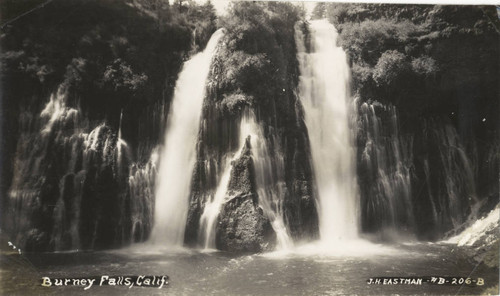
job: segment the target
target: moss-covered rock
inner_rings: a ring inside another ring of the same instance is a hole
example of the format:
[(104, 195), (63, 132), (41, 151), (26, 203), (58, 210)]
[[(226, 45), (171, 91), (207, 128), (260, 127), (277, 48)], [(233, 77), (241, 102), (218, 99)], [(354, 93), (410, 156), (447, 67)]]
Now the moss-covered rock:
[[(248, 108), (257, 116), (256, 120), (262, 129), (263, 136), (273, 160), (270, 170), (279, 170), (284, 176), (272, 186), (285, 186), (279, 199), (283, 206), (285, 223), (293, 239), (305, 239), (318, 236), (318, 219), (314, 202), (315, 197), (313, 189), (308, 137), (300, 101), (296, 95), (299, 74), (294, 33), (295, 24), (305, 16), (304, 11), (289, 3), (265, 2), (235, 2), (226, 17), (222, 18), (220, 23), (226, 30), (213, 61), (211, 72), (207, 84), (207, 96), (204, 101), (200, 139), (198, 145), (198, 158), (194, 177), (185, 239), (188, 244), (195, 245), (198, 238), (199, 218), (206, 202), (217, 188), (225, 157), (232, 154), (238, 149), (240, 133), (239, 127), (243, 111)], [(258, 216), (258, 209), (250, 209), (258, 205), (258, 196), (253, 195), (237, 198), (227, 204), (240, 213), (240, 205), (253, 214), (230, 227), (235, 231), (240, 226), (254, 224), (259, 230), (259, 236), (268, 236), (262, 233), (266, 229)], [(224, 209), (219, 216), (227, 223), (226, 215), (234, 216)], [(247, 199), (257, 199), (250, 203)], [(230, 245), (220, 245), (227, 249)]]
[(216, 247), (221, 250), (237, 252), (260, 252), (273, 249), (276, 242), (276, 236), (267, 217), (263, 213), (262, 209), (258, 204), (258, 197), (256, 193), (255, 175), (250, 144), (250, 138), (247, 138), (246, 143), (241, 154), (240, 158), (233, 161), (230, 180), (228, 186), (227, 195), (230, 199), (223, 204), (216, 226)]

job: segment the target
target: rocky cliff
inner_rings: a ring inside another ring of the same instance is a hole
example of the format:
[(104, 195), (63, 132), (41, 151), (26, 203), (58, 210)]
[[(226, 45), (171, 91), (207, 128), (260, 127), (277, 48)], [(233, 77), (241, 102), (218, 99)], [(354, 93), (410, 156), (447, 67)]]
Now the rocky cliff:
[(421, 239), (439, 239), (446, 231), (459, 227), (472, 216), (481, 215), (476, 211), (485, 204), (488, 211), (499, 197), (498, 181), (492, 181), (498, 177), (498, 124), (499, 22), (494, 6), (444, 6), (357, 4), (328, 4), (316, 6), (315, 17), (327, 17), (340, 31), (340, 44), (348, 53), (352, 70), (353, 89), (358, 105), (358, 172), (362, 197), (363, 231), (381, 234), (385, 228), (396, 229), (400, 233), (413, 232)]
[[(176, 80), (184, 61), (203, 48), (217, 26), (225, 30), (210, 68), (196, 147), (196, 161), (192, 179), (184, 243), (190, 246), (203, 246), (202, 216), (208, 204), (213, 201), (227, 167), (230, 171), (227, 188), (215, 225), (215, 248), (229, 251), (260, 252), (288, 242), (318, 238), (317, 190), (315, 186), (308, 132), (304, 122), (304, 111), (297, 93), (299, 74), (294, 30), (301, 30), (306, 48), (310, 44), (305, 12), (294, 4), (274, 2), (235, 2), (226, 16), (217, 19), (212, 5), (179, 1), (169, 6), (167, 2), (143, 0), (117, 1), (8, 1), (0, 2), (2, 14), (1, 173), (1, 228), (17, 246), (30, 251), (112, 248), (147, 240), (153, 227), (158, 161)], [(313, 15), (327, 18), (339, 30), (339, 42), (350, 59), (355, 112), (348, 123), (355, 137), (357, 177), (360, 193), (361, 232), (385, 240), (408, 236), (421, 239), (441, 239), (447, 232), (463, 230), (469, 221), (493, 209), (498, 202), (499, 146), (498, 124), (499, 22), (494, 7), (349, 4), (318, 4)], [(247, 114), (252, 114), (252, 132), (241, 128)]]
[[(198, 160), (194, 177), (186, 235), (186, 242), (192, 245), (197, 243), (200, 216), (207, 201), (214, 194), (223, 169), (224, 155), (236, 151), (240, 135), (239, 125), (243, 112), (247, 108), (256, 114), (257, 122), (262, 128), (264, 137), (269, 150), (271, 162), (269, 170), (273, 172), (271, 186), (280, 187), (278, 207), (283, 207), (285, 223), (292, 237), (296, 239), (304, 239), (317, 236), (318, 226), (307, 133), (303, 120), (303, 115), (300, 103), (295, 92), (297, 86), (298, 70), (294, 37), (294, 25), (301, 17), (299, 9), (289, 3), (235, 3), (228, 17), (220, 21), (227, 32), (220, 43), (220, 49), (214, 59), (207, 87), (207, 96), (204, 103), (198, 150)], [(221, 216), (222, 223), (228, 223), (228, 209), (232, 207), (234, 213), (246, 212), (248, 223), (259, 223), (261, 213), (254, 209), (249, 212), (245, 210), (260, 199), (253, 193), (253, 197), (247, 196), (242, 200), (235, 199), (225, 206)], [(239, 249), (244, 247), (221, 242), (219, 237), (218, 244), (225, 249)], [(258, 236), (268, 237), (266, 228), (260, 226)], [(261, 244), (256, 244), (252, 251), (262, 251)]]
[(1, 191), (2, 227), (16, 244), (25, 250), (40, 251), (75, 249), (95, 249), (115, 247), (147, 239), (153, 220), (152, 214), (155, 161), (150, 156), (161, 139), (165, 126), (165, 118), (177, 76), (184, 59), (204, 46), (215, 29), (215, 11), (211, 5), (186, 4), (173, 6), (146, 1), (2, 1), (2, 102), (2, 160)]

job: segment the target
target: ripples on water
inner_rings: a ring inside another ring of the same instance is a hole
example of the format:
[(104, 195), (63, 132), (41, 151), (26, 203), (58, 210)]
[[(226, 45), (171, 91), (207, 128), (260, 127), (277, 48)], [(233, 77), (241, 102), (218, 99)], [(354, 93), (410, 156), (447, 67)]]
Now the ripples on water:
[[(423, 243), (414, 244), (380, 245), (362, 241), (351, 243), (339, 243), (336, 249), (328, 249), (319, 244), (310, 244), (299, 246), (293, 250), (253, 255), (237, 255), (221, 252), (198, 251), (187, 249), (168, 250), (144, 244), (121, 250), (97, 252), (72, 252), (23, 255), (29, 260), (15, 263), (11, 260), (13, 255), (2, 255), (2, 288), (5, 295), (146, 295), (324, 295), (355, 294), (359, 295), (418, 294), (479, 294), (484, 288), (498, 283), (498, 270), (489, 269), (482, 265), (477, 265), (466, 257), (462, 250), (450, 245)], [(42, 276), (57, 277), (76, 277), (110, 275), (164, 275), (170, 275), (170, 286), (162, 289), (152, 288), (95, 286), (85, 292), (82, 287), (40, 287), (38, 281)], [(378, 276), (431, 276), (429, 275), (483, 277), (486, 283), (485, 287), (433, 286), (428, 285), (416, 286), (375, 286), (365, 284), (368, 278)]]

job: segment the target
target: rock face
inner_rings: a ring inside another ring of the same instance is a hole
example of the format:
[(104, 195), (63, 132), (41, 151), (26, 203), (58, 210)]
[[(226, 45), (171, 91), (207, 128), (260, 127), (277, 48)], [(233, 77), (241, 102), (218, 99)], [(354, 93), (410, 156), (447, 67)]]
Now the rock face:
[[(147, 1), (120, 1), (54, 1), (2, 28), (2, 98), (1, 102), (0, 203), (2, 228), (22, 250), (37, 251), (110, 248), (148, 239), (154, 220), (154, 197), (158, 155), (155, 150), (161, 142), (177, 74), (189, 53), (200, 49), (215, 29), (215, 14), (210, 3), (202, 6), (192, 3), (172, 7), (153, 5), (155, 11), (145, 11)], [(386, 229), (415, 234), (420, 239), (435, 239), (463, 223), (476, 207), (491, 209), (498, 200), (499, 188), (498, 78), (499, 66), (498, 18), (494, 7), (347, 5), (334, 4), (323, 12), (339, 30), (341, 44), (349, 55), (358, 111), (355, 127), (357, 138), (357, 167), (361, 196), (362, 231), (380, 235)], [(227, 159), (239, 149), (240, 123), (245, 108), (251, 110), (255, 116), (268, 151), (269, 185), (277, 198), (270, 207), (280, 209), (287, 234), (294, 240), (315, 239), (318, 235), (318, 217), (308, 134), (300, 101), (296, 95), (299, 75), (294, 34), (294, 25), (305, 17), (304, 12), (290, 3), (241, 1), (234, 4), (230, 13), (219, 22), (227, 31), (213, 62), (206, 89), (196, 151), (197, 156), (189, 199), (189, 209), (184, 241), (189, 246), (200, 246), (200, 217), (218, 187)], [(234, 161), (226, 197), (216, 224), (216, 247), (223, 250), (257, 252), (274, 248), (277, 240), (272, 223), (263, 211), (255, 174), (255, 151), (247, 144), (241, 156)], [(24, 4), (8, 1), (5, 16), (24, 9)], [(83, 13), (70, 18), (62, 17), (76, 7)], [(117, 25), (132, 21), (134, 26)]]
[(262, 211), (253, 200), (253, 196), (249, 195), (238, 195), (225, 204), (220, 214), (222, 218), (219, 221), (217, 229), (216, 243), (217, 249), (235, 252), (259, 252), (273, 250), (276, 236), (268, 219), (263, 215)]
[[(300, 18), (300, 13), (296, 7), (283, 3), (262, 3), (239, 2), (234, 5), (231, 16), (223, 20), (226, 31), (225, 35), (220, 41), (220, 47), (212, 63), (212, 69), (208, 81), (198, 145), (198, 158), (192, 183), (192, 191), (185, 235), (185, 243), (192, 246), (200, 245), (200, 219), (206, 203), (216, 191), (224, 164), (224, 159), (238, 149), (239, 125), (244, 110), (249, 109), (254, 113), (269, 151), (270, 166), (269, 170), (274, 179), (273, 190), (279, 191), (278, 206), (283, 209), (283, 219), (290, 237), (294, 239), (310, 239), (318, 236), (318, 218), (316, 210), (307, 130), (304, 124), (302, 106), (295, 93), (298, 83), (298, 67), (294, 34), (294, 25)], [(261, 246), (254, 245), (253, 249), (263, 249), (261, 238), (269, 237), (266, 222), (259, 218), (258, 199), (253, 188), (247, 195), (243, 194), (228, 202), (220, 216), (221, 221), (230, 228), (223, 236), (229, 238), (229, 233), (244, 233), (239, 230), (254, 224), (257, 232), (246, 236), (245, 240), (255, 237)], [(242, 248), (236, 244), (224, 243), (219, 236), (217, 243), (222, 249), (238, 251)], [(235, 210), (241, 217), (231, 214), (230, 209)], [(249, 180), (242, 179), (243, 184)], [(269, 246), (273, 244), (268, 238)]]
[(361, 194), (362, 230), (389, 239), (385, 233), (412, 234), (421, 239), (440, 239), (448, 230), (460, 228), (470, 215), (481, 215), (473, 209), (482, 207), (492, 199), (498, 200), (498, 180), (492, 181), (492, 176), (498, 179), (499, 119), (498, 80), (500, 51), (498, 30), (499, 22), (494, 6), (449, 6), (358, 4), (328, 4), (316, 10), (317, 16), (327, 17), (340, 32), (340, 43), (350, 58), (354, 93), (358, 107), (357, 125), (357, 169)]
[[(127, 209), (127, 181), (129, 159), (127, 155), (127, 150), (122, 141), (116, 137), (116, 132), (106, 124), (99, 125), (88, 133), (84, 132), (90, 129), (87, 121), (82, 118), (80, 111), (68, 106), (68, 93), (64, 84), (57, 92), (53, 94), (38, 118), (32, 118), (21, 130), (22, 134), (18, 141), (16, 156), (16, 164), (12, 183), (8, 192), (10, 210), (7, 222), (15, 236), (15, 240), (27, 251), (45, 251), (75, 249), (99, 249), (112, 246), (116, 247), (129, 240), (130, 219)], [(33, 149), (26, 148), (33, 145)]]
[[(211, 4), (203, 5), (192, 3), (181, 8), (164, 5), (148, 5), (150, 1), (127, 1), (69, 0), (47, 2), (43, 9), (33, 9), (35, 4), (15, 2), (2, 3), (2, 12), (6, 19), (13, 19), (22, 11), (30, 11), (30, 17), (20, 18), (2, 29), (2, 96), (0, 111), (0, 127), (2, 131), (0, 150), (0, 214), (2, 230), (16, 246), (28, 251), (42, 251), (115, 248), (147, 239), (153, 223), (154, 193), (157, 157), (154, 152), (155, 147), (161, 142), (170, 100), (178, 73), (184, 60), (189, 54), (203, 47), (215, 29), (215, 12)], [(69, 18), (63, 16), (76, 8), (81, 12)], [(122, 26), (131, 21), (135, 26)]]
[(255, 175), (249, 139), (247, 139), (240, 158), (233, 161), (231, 175), (227, 193), (230, 198), (222, 207), (216, 226), (216, 247), (221, 250), (243, 252), (258, 252), (270, 250), (274, 247), (276, 236), (269, 221), (258, 204), (258, 198), (255, 186)]

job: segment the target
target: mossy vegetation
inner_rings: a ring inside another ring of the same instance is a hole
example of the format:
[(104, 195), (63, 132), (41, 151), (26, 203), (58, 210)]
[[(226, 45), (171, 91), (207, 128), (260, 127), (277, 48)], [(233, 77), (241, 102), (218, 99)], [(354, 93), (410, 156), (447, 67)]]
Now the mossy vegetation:
[[(110, 139), (116, 139), (121, 126), (121, 140), (127, 142), (127, 161), (139, 161), (150, 158), (152, 148), (159, 143), (165, 125), (164, 121), (182, 63), (191, 55), (203, 49), (216, 27), (216, 17), (213, 5), (209, 2), (202, 4), (190, 1), (177, 1), (170, 6), (168, 1), (132, 0), (128, 1), (106, 0), (94, 0), (12, 1), (8, 0), (0, 2), (1, 17), (2, 73), (1, 79), (2, 99), (0, 107), (3, 133), (1, 149), (2, 167), (1, 190), (2, 228), (9, 228), (14, 211), (15, 197), (10, 201), (6, 198), (12, 190), (12, 176), (20, 175), (20, 164), (29, 164), (32, 159), (43, 158), (43, 165), (20, 182), (24, 191), (37, 192), (41, 203), (28, 210), (43, 218), (19, 217), (33, 227), (20, 234), (32, 250), (52, 250), (55, 245), (47, 243), (57, 229), (54, 206), (61, 188), (71, 185), (72, 168), (67, 156), (83, 153), (83, 145), (68, 153), (65, 138), (50, 135), (47, 139), (40, 135), (39, 115), (49, 101), (49, 97), (64, 85), (64, 100), (54, 108), (72, 109), (79, 119), (64, 127), (64, 135), (73, 140), (84, 137), (104, 123)], [(74, 169), (82, 181), (85, 197), (77, 207), (81, 206), (82, 217), (79, 228), (82, 248), (106, 248), (118, 246), (129, 240), (130, 224), (130, 200), (127, 194), (128, 162), (123, 166), (124, 174), (115, 174), (115, 166), (111, 164), (101, 168), (97, 161), (91, 161), (91, 165), (81, 171), (80, 159)], [(68, 205), (78, 197), (68, 190), (65, 201)], [(36, 145), (31, 152), (23, 147), (27, 138)], [(105, 225), (95, 236), (94, 223)], [(40, 143), (46, 143), (47, 152), (43, 151)], [(123, 200), (123, 206), (117, 211), (119, 200)], [(59, 247), (67, 248), (67, 243)]]
[[(296, 94), (299, 74), (296, 56), (295, 31), (296, 23), (305, 19), (305, 12), (298, 6), (285, 2), (259, 2), (237, 1), (232, 3), (226, 15), (220, 19), (219, 24), (225, 31), (212, 64), (212, 69), (207, 84), (207, 95), (204, 105), (198, 150), (199, 157), (193, 181), (193, 192), (185, 239), (188, 244), (196, 245), (199, 220), (204, 203), (217, 188), (217, 172), (206, 169), (208, 162), (210, 168), (220, 166), (227, 153), (234, 153), (238, 147), (240, 120), (244, 111), (249, 108), (255, 115), (264, 137), (258, 141), (265, 141), (270, 153), (271, 162), (268, 174), (281, 176), (272, 180), (268, 190), (279, 192), (278, 202), (282, 204), (284, 219), (292, 237), (304, 239), (316, 236), (318, 232), (317, 216), (314, 203), (311, 166), (308, 154), (309, 146), (299, 99)], [(238, 246), (230, 246), (234, 250), (238, 250)], [(244, 206), (241, 202), (234, 207)], [(261, 228), (258, 235), (263, 235)], [(251, 215), (261, 215), (256, 212)], [(236, 212), (242, 211), (235, 208)]]
[[(456, 110), (460, 96), (456, 94), (463, 89), (474, 92), (475, 99), (481, 106), (481, 113), (495, 117), (491, 109), (498, 110), (498, 79), (499, 43), (492, 40), (498, 40), (500, 23), (494, 6), (449, 6), (366, 4), (349, 4), (334, 3), (317, 6), (314, 12), (314, 17), (325, 17), (335, 25), (340, 34), (339, 44), (347, 51), (352, 65), (353, 87), (360, 97), (397, 104), (400, 110), (410, 110), (417, 116), (423, 113), (450, 113)], [(494, 129), (494, 124), (487, 126)]]
[[(222, 75), (217, 78), (220, 92), (225, 94), (244, 93), (248, 99), (248, 104), (258, 105), (263, 112), (267, 107), (278, 108), (286, 108), (291, 89), (296, 84), (297, 73), (295, 57), (294, 24), (304, 17), (304, 12), (298, 7), (289, 3), (263, 2), (234, 2), (227, 15), (220, 20), (220, 26), (225, 28), (227, 32), (224, 38), (225, 45), (217, 58), (217, 71)], [(276, 110), (278, 115), (280, 110)]]
[[(71, 87), (72, 105), (81, 107), (91, 120), (109, 120), (112, 126), (117, 126), (121, 109), (141, 109), (159, 99), (169, 99), (180, 67), (190, 52), (202, 49), (215, 29), (216, 23), (215, 10), (210, 3), (199, 5), (194, 2), (176, 3), (170, 6), (167, 1), (144, 1), (84, 1), (78, 0), (62, 1), (54, 0), (17, 19), (19, 12), (34, 8), (23, 1), (2, 1), (2, 21), (7, 23), (2, 29), (2, 68), (6, 107), (13, 111), (17, 104), (10, 101), (27, 100), (26, 105), (35, 104), (33, 112), (46, 102), (38, 98), (47, 96), (63, 82)], [(37, 99), (31, 102), (33, 94)]]
[[(432, 215), (433, 211), (439, 215), (447, 212), (447, 208), (454, 205), (448, 200), (450, 190), (443, 185), (460, 173), (456, 169), (446, 170), (447, 161), (439, 155), (452, 155), (457, 151), (461, 152), (460, 160), (470, 173), (469, 179), (474, 185), (474, 192), (457, 194), (463, 204), (462, 215), (454, 222), (460, 224), (471, 213), (468, 195), (473, 195), (485, 205), (492, 199), (498, 201), (498, 183), (489, 176), (498, 175), (498, 158), (496, 153), (498, 149), (499, 95), (498, 80), (500, 68), (500, 23), (495, 6), (359, 4), (321, 3), (314, 9), (313, 18), (326, 18), (334, 24), (339, 34), (338, 43), (346, 52), (351, 66), (352, 82), (352, 93), (359, 104), (378, 102), (383, 106), (394, 106), (397, 112), (393, 119), (387, 118), (382, 109), (376, 111), (382, 130), (389, 130), (394, 119), (397, 126), (397, 134), (389, 132), (383, 135), (385, 140), (395, 136), (408, 147), (407, 164), (411, 179), (412, 203), (416, 220), (416, 236), (423, 239), (438, 239), (445, 231), (457, 226), (444, 218), (437, 222)], [(363, 177), (369, 169), (363, 165), (361, 152), (371, 144), (364, 136), (367, 131), (360, 130), (357, 137), (358, 153), (358, 173), (362, 192), (372, 190), (376, 193), (363, 194), (361, 199), (368, 200), (378, 192), (379, 177), (374, 177), (372, 181)], [(444, 126), (453, 137), (436, 136)], [(454, 190), (460, 188), (465, 182), (458, 180), (451, 183)], [(364, 221), (365, 229), (373, 226), (373, 221)], [(485, 211), (492, 210), (490, 205)]]

